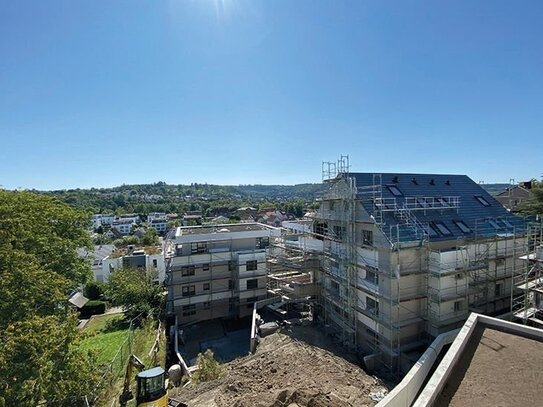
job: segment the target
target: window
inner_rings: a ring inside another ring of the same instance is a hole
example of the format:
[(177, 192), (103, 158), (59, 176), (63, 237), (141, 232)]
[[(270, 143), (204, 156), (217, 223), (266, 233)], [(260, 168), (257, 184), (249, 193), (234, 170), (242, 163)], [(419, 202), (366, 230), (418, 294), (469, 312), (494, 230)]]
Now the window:
[(430, 237), (439, 237), (439, 235), (436, 230), (432, 225), (427, 225), (429, 226), (423, 226), (424, 230), (428, 235)]
[(185, 316), (191, 316), (196, 314), (196, 305), (194, 304), (190, 304), (192, 305), (186, 305), (182, 307), (183, 312), (182, 315)]
[(339, 283), (334, 281), (331, 281), (330, 284), (331, 290), (335, 292), (337, 295), (339, 292)]
[(182, 295), (183, 297), (190, 296), (194, 296), (195, 294), (195, 286), (193, 285), (191, 286), (183, 286), (182, 289)]
[(334, 226), (333, 228), (335, 237), (340, 240), (341, 240), (344, 238), (345, 232), (345, 227), (341, 226)]
[(423, 198), (417, 197), (416, 199), (417, 205), (418, 207), (425, 208), (429, 207), (429, 205), (425, 198)]
[(250, 260), (246, 262), (246, 270), (248, 271), (252, 271), (257, 270), (258, 266), (257, 260)]
[(362, 230), (362, 241), (363, 245), (372, 246), (373, 244), (373, 232), (369, 230)]
[(512, 229), (515, 227), (507, 220), (504, 219), (500, 221), (505, 225), (506, 228)]
[(461, 310), (462, 308), (462, 301), (455, 301), (454, 304), (454, 311), (456, 312)]
[(210, 309), (211, 307), (211, 302), (207, 301), (208, 302), (203, 302), (203, 309)]
[(374, 331), (372, 329), (366, 328), (366, 333), (367, 335), (373, 343), (376, 343), (378, 339), (378, 334)]
[(488, 221), (491, 226), (495, 229), (499, 229), (501, 228), (499, 224), (494, 220), (493, 219), (489, 219)]
[(189, 265), (191, 266), (185, 266), (181, 268), (181, 272), (182, 276), (194, 276), (195, 274), (195, 269), (194, 265)]
[(471, 233), (471, 229), (462, 221), (454, 221), (454, 224), (460, 229), (462, 233), (467, 234)]
[(235, 288), (235, 281), (233, 280), (229, 280), (229, 285), (228, 289), (230, 290), (234, 290)]
[(502, 283), (496, 283), (495, 288), (495, 294), (494, 292), (495, 297), (499, 297), (502, 293)]
[(264, 249), (268, 247), (270, 243), (269, 242), (269, 237), (260, 237), (256, 239), (256, 249)]
[(366, 280), (371, 283), (377, 285), (379, 284), (378, 271), (378, 270), (372, 267), (366, 266)]
[(247, 289), (249, 290), (253, 289), (257, 289), (258, 287), (258, 280), (256, 279), (250, 279), (252, 280), (247, 280)]
[(441, 197), (437, 197), (435, 201), (443, 207), (445, 207), (449, 206), (449, 204), (446, 199)]
[(372, 314), (377, 316), (379, 313), (379, 302), (370, 297), (366, 297), (366, 310)]
[(153, 259), (153, 267), (156, 268), (158, 267), (158, 261), (157, 259)]
[(397, 196), (403, 196), (403, 194), (396, 185), (387, 185), (387, 187), (392, 194), (392, 195)]
[(203, 271), (209, 271), (210, 267), (209, 263), (205, 263), (201, 265), (203, 266), (202, 267)]
[(197, 242), (195, 243), (191, 243), (191, 252), (192, 254), (201, 253), (207, 253), (208, 251), (208, 247), (207, 242)]
[(491, 205), (490, 204), (483, 196), (475, 196), (475, 197), (479, 202), (480, 203), (484, 206), (486, 207)]
[(440, 222), (435, 222), (434, 225), (437, 230), (444, 236), (448, 236), (453, 234), (451, 232), (444, 223)]
[(330, 201), (329, 205), (330, 209), (330, 211), (334, 211), (335, 209), (335, 201)]
[(203, 286), (203, 290), (205, 291), (209, 291), (210, 289), (210, 283), (204, 283)]
[(229, 261), (228, 264), (228, 270), (231, 271), (236, 271), (236, 263), (233, 261)]

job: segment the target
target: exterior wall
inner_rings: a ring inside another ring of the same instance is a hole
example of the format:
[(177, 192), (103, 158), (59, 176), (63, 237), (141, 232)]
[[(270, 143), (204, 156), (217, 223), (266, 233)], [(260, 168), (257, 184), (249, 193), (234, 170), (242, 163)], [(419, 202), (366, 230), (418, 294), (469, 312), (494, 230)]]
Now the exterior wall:
[[(158, 283), (162, 284), (165, 280), (166, 275), (165, 270), (164, 256), (161, 254), (149, 255), (123, 256), (114, 258), (108, 257), (102, 260), (99, 274), (98, 269), (94, 276), (98, 281), (107, 282), (111, 273), (116, 269), (127, 267), (144, 268), (149, 272), (157, 275), (155, 279)], [(99, 275), (101, 280), (95, 277)]]
[(279, 230), (263, 226), (255, 230), (227, 231), (228, 225), (222, 225), (224, 230), (211, 233), (189, 233), (190, 229), (179, 229), (172, 248), (173, 257), (169, 258), (168, 296), (170, 304), (169, 310), (178, 316), (179, 323), (184, 324), (214, 318), (235, 318), (252, 314), (253, 303), (266, 297), (267, 270), (266, 265), (267, 248), (260, 248), (258, 242), (264, 238), (269, 239), (279, 235)]

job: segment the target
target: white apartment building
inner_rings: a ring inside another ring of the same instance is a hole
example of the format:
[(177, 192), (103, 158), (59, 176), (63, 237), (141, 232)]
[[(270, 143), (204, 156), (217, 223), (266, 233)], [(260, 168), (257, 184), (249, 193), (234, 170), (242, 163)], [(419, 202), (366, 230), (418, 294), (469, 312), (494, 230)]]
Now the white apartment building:
[(166, 243), (166, 250), (168, 298), (168, 313), (177, 315), (180, 324), (217, 318), (237, 318), (251, 314), (254, 301), (266, 298), (266, 257), (270, 240), (280, 236), (280, 229), (257, 223), (239, 223), (207, 226), (190, 226), (177, 228), (174, 238)]
[(126, 267), (144, 269), (153, 274), (156, 282), (160, 284), (164, 282), (166, 275), (164, 256), (161, 247), (136, 248), (130, 245), (126, 248), (118, 249), (113, 251), (111, 255), (101, 260), (101, 274), (98, 280), (106, 283), (111, 273), (120, 268)]
[(133, 228), (136, 224), (132, 219), (117, 219), (119, 220), (115, 220), (112, 224), (112, 228), (117, 230), (121, 235), (125, 236), (131, 233), (131, 232)]
[(104, 226), (106, 225), (111, 226), (115, 219), (115, 215), (112, 213), (110, 214), (96, 214), (92, 215), (92, 224), (94, 229), (96, 229), (100, 227), (100, 226)]

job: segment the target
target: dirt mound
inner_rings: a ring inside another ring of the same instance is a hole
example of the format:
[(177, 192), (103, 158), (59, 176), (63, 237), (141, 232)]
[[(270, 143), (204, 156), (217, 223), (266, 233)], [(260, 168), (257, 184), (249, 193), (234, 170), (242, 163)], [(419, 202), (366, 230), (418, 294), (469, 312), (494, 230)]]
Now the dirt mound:
[(171, 395), (190, 406), (213, 407), (225, 406), (242, 407), (329, 407), (352, 406), (372, 406), (377, 404), (369, 398), (369, 393), (386, 390), (387, 386), (346, 359), (330, 340), (313, 327), (294, 327), (289, 330), (274, 334), (262, 339), (256, 354), (237, 359), (224, 365), (224, 373), (220, 379), (210, 382), (175, 390)]

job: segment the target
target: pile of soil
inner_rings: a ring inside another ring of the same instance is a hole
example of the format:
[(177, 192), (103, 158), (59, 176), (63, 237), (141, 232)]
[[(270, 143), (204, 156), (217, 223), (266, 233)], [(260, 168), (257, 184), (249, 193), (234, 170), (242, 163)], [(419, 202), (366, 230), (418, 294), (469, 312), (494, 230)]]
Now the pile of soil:
[(312, 327), (302, 327), (298, 326), (271, 335), (262, 339), (257, 350), (256, 354), (237, 359), (223, 366), (223, 373), (220, 379), (209, 382), (173, 390), (170, 395), (190, 406), (209, 407), (229, 406), (238, 407), (317, 407), (372, 406), (377, 403), (368, 397), (370, 392), (388, 391), (388, 387), (378, 379), (368, 374), (355, 364), (345, 359), (349, 357), (336, 348), (331, 340)]

